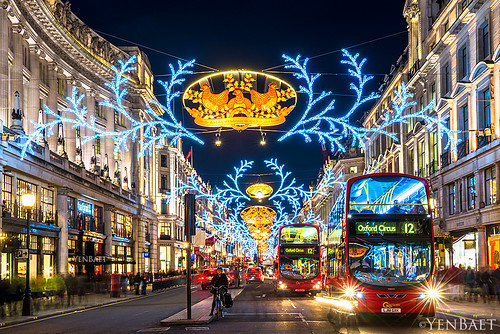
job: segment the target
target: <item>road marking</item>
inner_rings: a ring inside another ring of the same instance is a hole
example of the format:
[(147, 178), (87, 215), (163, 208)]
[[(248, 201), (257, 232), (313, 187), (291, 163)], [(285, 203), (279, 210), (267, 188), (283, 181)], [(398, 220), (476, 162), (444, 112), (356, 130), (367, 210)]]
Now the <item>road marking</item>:
[(297, 308), (293, 302), (292, 302), (290, 298), (287, 299), (289, 300), (291, 305), (292, 305), (292, 307), (296, 309)]
[(158, 327), (156, 328), (149, 328), (138, 330), (137, 333), (150, 332), (162, 332), (167, 331), (171, 328), (169, 327)]
[(186, 327), (185, 330), (188, 331), (188, 330), (199, 331), (209, 330), (209, 327)]

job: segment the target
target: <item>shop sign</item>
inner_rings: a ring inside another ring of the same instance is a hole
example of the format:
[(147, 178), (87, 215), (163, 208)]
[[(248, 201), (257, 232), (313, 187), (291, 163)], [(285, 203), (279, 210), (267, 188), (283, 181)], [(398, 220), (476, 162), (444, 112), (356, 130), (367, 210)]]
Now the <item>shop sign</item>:
[(144, 257), (149, 257), (150, 255), (150, 253), (148, 252), (144, 252)]
[(16, 256), (19, 259), (27, 259), (28, 257), (28, 249), (18, 249)]
[(90, 203), (80, 200), (78, 200), (77, 205), (77, 211), (84, 214), (93, 215), (93, 205)]

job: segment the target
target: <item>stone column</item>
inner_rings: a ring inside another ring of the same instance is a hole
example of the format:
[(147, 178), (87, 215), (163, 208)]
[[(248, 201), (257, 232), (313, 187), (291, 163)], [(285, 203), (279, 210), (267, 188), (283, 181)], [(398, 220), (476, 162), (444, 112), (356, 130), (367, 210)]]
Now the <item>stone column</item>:
[(2, 119), (4, 123), (4, 126), (8, 126), (10, 118), (9, 97), (9, 83), (8, 46), (8, 37), (9, 21), (7, 11), (8, 6), (8, 2), (3, 1), (0, 10), (0, 119)]
[[(48, 81), (49, 91), (46, 104), (52, 111), (57, 112), (57, 78), (56, 65), (53, 61), (48, 64)], [(55, 127), (52, 134), (46, 133), (48, 143), (50, 151), (56, 152), (57, 148), (57, 127)], [(47, 115), (46, 116), (45, 122), (49, 122), (55, 119), (53, 116)]]
[(145, 268), (144, 258), (145, 234), (145, 221), (140, 218), (140, 215), (134, 215), (132, 219), (133, 232), (134, 246), (134, 259), (136, 263), (135, 267), (136, 271), (144, 272)]
[(497, 161), (495, 164), (496, 182), (496, 203), (494, 204), (500, 204), (499, 188), (498, 183), (500, 180), (500, 161)]
[(57, 215), (57, 224), (61, 229), (59, 233), (58, 256), (58, 274), (66, 276), (68, 273), (68, 222), (69, 218), (68, 203), (68, 193), (72, 190), (66, 187), (62, 187), (57, 189), (56, 205)]
[(487, 261), (488, 251), (487, 244), (486, 231), (486, 227), (484, 226), (478, 226), (478, 246), (477, 244), (478, 250), (478, 264), (479, 268), (483, 267), (487, 265)]
[(28, 87), (28, 103), (24, 110), (25, 118), (23, 122), (25, 131), (27, 134), (31, 134), (34, 130), (34, 126), (32, 121), (38, 122), (38, 117), (40, 106), (40, 65), (39, 67), (40, 60), (37, 52), (39, 47), (35, 45), (30, 48), (31, 76)]
[(159, 270), (160, 269), (159, 264), (158, 243), (157, 244), (158, 234), (158, 222), (153, 220), (150, 224), (150, 244), (151, 242), (150, 249), (150, 264), (151, 272), (155, 272)]
[[(112, 255), (112, 227), (111, 214), (114, 209), (114, 206), (110, 204), (105, 204), (104, 207), (103, 219), (104, 221), (104, 232), (106, 236), (104, 244), (104, 254), (106, 258), (107, 259), (111, 257)], [(107, 264), (104, 269), (110, 273), (111, 273), (111, 265)]]
[(10, 81), (11, 91), (8, 93), (11, 100), (12, 101), (10, 110), (8, 108), (10, 124), (4, 124), (12, 127), (12, 119), (11, 115), (14, 104), (14, 95), (16, 91), (19, 93), (20, 107), (23, 113), (25, 113), (24, 95), (23, 82), (23, 39), (21, 34), (23, 30), (22, 26), (19, 24), (13, 25), (11, 34), (13, 49), (12, 51), (14, 55), (12, 65), (10, 70), (11, 74)]

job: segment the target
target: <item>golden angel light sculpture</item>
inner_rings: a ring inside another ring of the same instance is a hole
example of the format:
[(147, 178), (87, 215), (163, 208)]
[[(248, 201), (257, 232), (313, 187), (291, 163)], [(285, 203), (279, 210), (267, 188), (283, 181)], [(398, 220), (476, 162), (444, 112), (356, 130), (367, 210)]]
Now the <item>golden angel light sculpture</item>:
[(249, 127), (265, 127), (278, 125), (285, 122), (285, 118), (294, 108), (297, 102), (296, 93), (291, 85), (273, 76), (262, 73), (242, 70), (216, 73), (206, 77), (190, 85), (186, 90), (183, 96), (184, 107), (194, 119), (196, 124), (209, 127), (231, 127), (237, 130), (243, 130)]

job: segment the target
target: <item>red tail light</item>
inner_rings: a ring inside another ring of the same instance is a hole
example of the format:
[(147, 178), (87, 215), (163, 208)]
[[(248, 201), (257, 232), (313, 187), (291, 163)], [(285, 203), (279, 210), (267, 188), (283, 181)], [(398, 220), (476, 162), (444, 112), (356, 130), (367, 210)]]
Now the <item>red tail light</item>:
[(261, 278), (261, 273), (260, 272), (257, 274), (259, 279)]
[(247, 279), (248, 278), (248, 274), (245, 274), (245, 278)]
[(204, 275), (200, 276), (200, 278), (198, 279), (202, 280), (206, 280), (206, 276), (202, 276)]
[(234, 275), (230, 275), (230, 279), (234, 279), (235, 276)]

